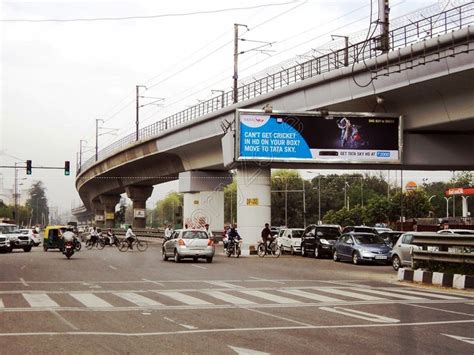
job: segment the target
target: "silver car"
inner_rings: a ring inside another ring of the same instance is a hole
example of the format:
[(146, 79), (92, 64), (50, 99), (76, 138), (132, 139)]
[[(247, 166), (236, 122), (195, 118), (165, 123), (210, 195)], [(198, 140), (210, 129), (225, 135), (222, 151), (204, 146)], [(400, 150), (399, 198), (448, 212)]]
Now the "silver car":
[(215, 247), (213, 241), (206, 231), (195, 229), (186, 229), (182, 230), (174, 230), (170, 237), (164, 240), (162, 247), (162, 259), (166, 261), (168, 258), (172, 257), (176, 263), (185, 258), (189, 258), (196, 261), (200, 258), (204, 258), (208, 263), (212, 262), (215, 251)]
[[(398, 271), (399, 268), (405, 266), (412, 267), (412, 249), (421, 249), (421, 247), (413, 244), (412, 243), (414, 236), (436, 237), (440, 235), (433, 232), (408, 232), (401, 235), (393, 247), (391, 258), (394, 270)], [(435, 250), (435, 247), (428, 247), (428, 250)]]

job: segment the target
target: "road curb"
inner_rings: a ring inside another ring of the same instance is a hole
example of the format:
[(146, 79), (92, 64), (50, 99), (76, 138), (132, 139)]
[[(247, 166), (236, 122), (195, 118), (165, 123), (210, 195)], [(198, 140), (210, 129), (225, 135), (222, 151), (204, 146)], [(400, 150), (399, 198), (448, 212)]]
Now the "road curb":
[(398, 281), (406, 281), (418, 283), (429, 284), (460, 289), (474, 289), (474, 275), (448, 274), (444, 273), (424, 271), (418, 269), (414, 270), (399, 268), (397, 277)]

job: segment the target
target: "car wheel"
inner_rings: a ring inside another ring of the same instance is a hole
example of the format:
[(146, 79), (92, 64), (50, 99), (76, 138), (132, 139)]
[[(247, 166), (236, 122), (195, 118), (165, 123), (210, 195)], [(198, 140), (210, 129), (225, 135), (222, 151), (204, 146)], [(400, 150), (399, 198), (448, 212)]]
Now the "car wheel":
[(304, 258), (306, 255), (305, 248), (303, 244), (301, 247), (301, 254)]
[(206, 260), (207, 263), (212, 263), (213, 257), (207, 257)]
[(164, 247), (162, 250), (162, 259), (163, 261), (167, 261), (168, 260), (168, 256), (167, 258)]
[(43, 249), (46, 253), (48, 251), (48, 247), (45, 245), (43, 245)]
[(181, 259), (177, 251), (175, 249), (174, 254), (174, 260), (177, 264), (178, 263), (182, 260)]
[(23, 248), (24, 252), (30, 252), (32, 248), (33, 247), (30, 246)]
[(352, 256), (352, 261), (354, 265), (356, 265), (360, 264), (360, 258), (357, 252), (354, 252)]
[(396, 255), (395, 254), (392, 258), (392, 266), (395, 271), (399, 271), (398, 270), (400, 267), (400, 258)]
[(293, 246), (291, 246), (290, 250), (290, 254), (293, 255), (295, 255), (295, 251)]
[(317, 260), (320, 256), (320, 252), (319, 247), (315, 246), (314, 251), (314, 256)]
[(338, 262), (340, 259), (336, 250), (335, 250), (333, 254), (333, 260), (336, 262)]

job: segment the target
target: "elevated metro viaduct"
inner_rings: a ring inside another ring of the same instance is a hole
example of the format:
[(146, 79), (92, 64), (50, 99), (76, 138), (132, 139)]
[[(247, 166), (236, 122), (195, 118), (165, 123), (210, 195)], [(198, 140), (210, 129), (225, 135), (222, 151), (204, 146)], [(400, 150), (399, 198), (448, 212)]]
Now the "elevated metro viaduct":
[[(233, 122), (236, 109), (260, 109), (269, 103), (275, 111), (292, 112), (323, 109), (342, 112), (372, 112), (378, 96), (383, 96), (384, 104), (375, 109), (403, 115), (403, 152), (401, 165), (377, 165), (377, 169), (440, 170), (472, 170), (474, 166), (474, 28), (469, 27), (414, 44), (349, 67), (344, 67), (307, 79), (202, 116), (128, 145), (81, 169), (76, 178), (76, 187), (84, 204), (83, 210), (95, 213), (97, 225), (113, 225), (113, 212), (121, 194), (126, 192), (134, 206), (134, 226), (145, 227), (145, 202), (152, 192), (154, 184), (180, 179), (180, 192), (184, 193), (184, 220), (203, 217), (210, 223), (213, 230), (221, 230), (223, 225), (223, 187), (230, 181), (229, 168), (237, 170), (238, 199), (237, 216), (239, 231), (244, 238), (244, 248), (249, 249), (257, 244), (263, 224), (270, 221), (270, 168), (328, 169), (328, 164), (300, 164), (270, 163), (266, 164), (236, 163), (229, 167), (224, 167), (221, 123)], [(330, 169), (371, 169), (375, 165), (331, 164)], [(367, 83), (375, 72), (378, 78), (365, 87), (357, 86), (353, 79), (360, 83)], [(247, 198), (258, 198), (258, 205), (247, 204)]]

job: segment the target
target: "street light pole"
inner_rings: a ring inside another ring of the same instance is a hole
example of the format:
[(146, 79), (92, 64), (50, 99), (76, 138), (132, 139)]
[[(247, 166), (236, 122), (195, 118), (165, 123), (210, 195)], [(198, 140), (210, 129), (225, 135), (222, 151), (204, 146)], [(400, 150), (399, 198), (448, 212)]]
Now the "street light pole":
[(287, 218), (287, 201), (288, 183), (286, 178), (285, 181), (285, 227), (288, 227)]
[(449, 217), (449, 200), (452, 198), (450, 197), (448, 198), (446, 197), (443, 198), (446, 200), (446, 217)]
[(303, 187), (303, 223), (305, 229), (306, 227), (306, 207), (305, 190), (305, 181), (306, 180), (302, 179)]
[(319, 173), (318, 178), (318, 226), (321, 222), (321, 183), (321, 176)]
[(238, 101), (238, 54), (239, 56), (238, 45), (239, 36), (238, 33), (238, 27), (240, 26), (248, 28), (246, 25), (242, 24), (234, 24), (234, 65), (233, 86), (233, 103), (237, 103)]
[(331, 37), (334, 41), (334, 38), (343, 38), (345, 42), (344, 53), (344, 66), (349, 66), (349, 38), (348, 36), (336, 35), (331, 35)]
[(87, 141), (82, 139), (80, 141), (79, 157), (79, 169), (82, 165), (82, 143), (85, 142), (87, 143)]

